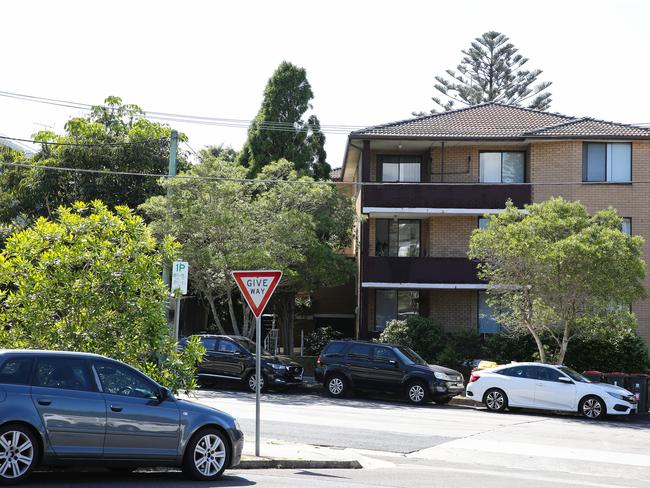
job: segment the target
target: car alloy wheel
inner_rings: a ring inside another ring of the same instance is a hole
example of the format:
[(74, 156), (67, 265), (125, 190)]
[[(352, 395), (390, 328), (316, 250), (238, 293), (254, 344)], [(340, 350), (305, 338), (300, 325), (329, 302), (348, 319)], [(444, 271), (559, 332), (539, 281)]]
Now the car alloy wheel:
[(485, 399), (485, 403), (488, 409), (492, 411), (499, 412), (503, 411), (506, 406), (506, 398), (504, 393), (499, 390), (494, 389), (487, 392)]
[(425, 391), (422, 386), (418, 384), (413, 384), (409, 389), (409, 399), (414, 403), (421, 403), (425, 396)]
[(344, 389), (344, 384), (342, 379), (338, 377), (332, 377), (328, 383), (328, 389), (330, 393), (334, 396), (340, 396), (342, 393)]
[(226, 449), (224, 444), (221, 439), (216, 435), (211, 433), (203, 436), (196, 445), (194, 449), (194, 464), (198, 472), (207, 478), (211, 478), (217, 475), (222, 469), (226, 459)]
[[(253, 373), (249, 375), (248, 380), (248, 386), (250, 391), (255, 392), (256, 392), (256, 375)], [(260, 391), (263, 391), (265, 386), (264, 376), (262, 376), (260, 382)]]
[(25, 475), (33, 466), (36, 454), (33, 442), (24, 432), (16, 430), (10, 430), (0, 435), (0, 477), (6, 480), (13, 480)]
[(605, 412), (601, 400), (595, 397), (589, 397), (582, 401), (581, 411), (584, 416), (591, 419), (599, 419), (603, 417)]

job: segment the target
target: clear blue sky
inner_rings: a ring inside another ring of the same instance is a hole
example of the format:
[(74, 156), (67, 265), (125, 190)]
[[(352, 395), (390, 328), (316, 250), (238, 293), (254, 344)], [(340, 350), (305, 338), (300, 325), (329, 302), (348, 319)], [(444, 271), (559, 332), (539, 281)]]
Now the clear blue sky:
[[(498, 30), (508, 35), (521, 53), (530, 58), (529, 67), (544, 69), (544, 78), (553, 81), (553, 110), (572, 115), (586, 115), (623, 122), (650, 123), (650, 98), (648, 94), (650, 33), (650, 1), (552, 1), (540, 2), (464, 0), (460, 2), (402, 1), (239, 1), (235, 2), (175, 1), (38, 2), (25, 0), (3, 3), (0, 43), (3, 47), (0, 90), (99, 104), (108, 95), (117, 95), (148, 110), (243, 119), (253, 118), (258, 109), (265, 83), (278, 64), (285, 59), (306, 68), (315, 94), (314, 111), (324, 124), (369, 125), (409, 117), (411, 112), (432, 107), (433, 76), (457, 65), (461, 51), (475, 37), (488, 30)], [(74, 110), (0, 98), (0, 133), (23, 138), (47, 126), (59, 131)], [(224, 142), (239, 148), (246, 137), (243, 129), (180, 124), (176, 127), (188, 134), (193, 148)], [(328, 134), (328, 160), (333, 167), (340, 166), (346, 136)]]

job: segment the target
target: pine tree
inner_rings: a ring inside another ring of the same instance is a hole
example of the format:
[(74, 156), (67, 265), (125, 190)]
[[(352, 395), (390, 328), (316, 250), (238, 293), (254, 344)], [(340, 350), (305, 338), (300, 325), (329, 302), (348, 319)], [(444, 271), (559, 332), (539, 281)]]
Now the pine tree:
[(311, 115), (306, 122), (302, 118), (307, 111), (312, 109), (311, 101), (314, 95), (307, 78), (305, 69), (284, 61), (279, 66), (267, 83), (261, 107), (255, 119), (248, 130), (248, 138), (238, 158), (239, 163), (249, 168), (249, 176), (256, 176), (263, 167), (270, 163), (284, 158), (292, 162), (299, 173), (321, 179), (329, 177), (330, 166), (326, 163), (326, 153), (324, 149), (325, 137), (320, 128), (320, 123), (316, 115)]
[[(435, 89), (446, 98), (432, 97), (433, 102), (446, 111), (458, 108), (455, 103), (465, 106), (469, 106), (492, 101), (513, 105), (525, 105), (529, 108), (546, 111), (551, 105), (551, 93), (545, 90), (553, 83), (548, 81), (534, 84), (543, 71), (522, 69), (529, 60), (518, 53), (518, 49), (510, 42), (508, 37), (496, 31), (490, 31), (475, 39), (469, 49), (461, 51), (465, 55), (455, 71), (450, 69), (446, 71), (446, 76), (436, 76)], [(430, 113), (436, 113), (436, 108)]]

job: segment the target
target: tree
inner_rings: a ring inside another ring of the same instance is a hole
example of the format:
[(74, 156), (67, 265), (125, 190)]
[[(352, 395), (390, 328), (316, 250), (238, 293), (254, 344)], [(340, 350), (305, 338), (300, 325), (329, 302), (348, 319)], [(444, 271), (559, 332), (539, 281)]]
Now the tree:
[[(170, 128), (147, 120), (138, 106), (124, 103), (117, 97), (108, 97), (103, 106), (94, 106), (88, 116), (72, 118), (65, 124), (65, 134), (57, 135), (49, 131), (42, 131), (35, 135), (35, 139), (42, 142), (42, 149), (29, 162), (34, 168), (5, 168), (0, 177), (0, 183), (5, 194), (0, 199), (0, 221), (7, 222), (21, 214), (37, 217), (42, 216), (53, 217), (59, 205), (70, 205), (76, 201), (102, 200), (110, 209), (120, 204), (134, 208), (153, 195), (162, 193), (162, 187), (157, 179), (144, 177), (37, 169), (42, 166), (65, 167), (86, 170), (116, 171), (143, 173), (166, 174), (168, 166)], [(182, 153), (179, 158), (179, 167), (183, 168), (186, 163)]]
[(544, 362), (551, 357), (546, 353), (553, 348), (543, 342), (549, 338), (557, 348), (556, 362), (563, 363), (571, 340), (599, 333), (604, 329), (628, 331), (636, 326), (636, 318), (629, 308), (630, 304), (646, 296), (642, 283), (645, 273), (645, 263), (641, 260), (643, 240), (640, 236), (629, 236), (621, 231), (622, 220), (612, 208), (589, 215), (582, 204), (554, 198), (545, 202), (526, 206), (527, 213), (522, 213), (509, 202), (503, 213), (490, 216), (487, 228), (475, 230), (470, 240), (469, 258), (479, 261), (479, 276), (488, 282), (488, 304), (493, 308), (496, 320), (511, 330), (524, 331), (535, 339), (540, 358)]
[(89, 204), (77, 202), (70, 207), (59, 207), (53, 220), (40, 218), (28, 228), (12, 235), (0, 255), (0, 347), (82, 351), (106, 355), (133, 365), (175, 391), (192, 389), (195, 385), (195, 365), (203, 353), (200, 344), (194, 342), (181, 353), (177, 352), (167, 327), (165, 306), (166, 290), (160, 275), (161, 251), (173, 257), (178, 245), (168, 239), (159, 244), (141, 219), (126, 207), (118, 206), (113, 213), (100, 201)]
[[(496, 31), (489, 31), (474, 40), (468, 49), (462, 51), (463, 57), (456, 71), (450, 69), (446, 71), (446, 76), (437, 76), (434, 88), (444, 96), (443, 100), (438, 97), (431, 97), (438, 106), (446, 111), (456, 108), (456, 102), (462, 106), (470, 106), (492, 101), (512, 105), (527, 105), (528, 109), (547, 110), (551, 103), (551, 93), (546, 91), (552, 83), (547, 81), (534, 84), (542, 73), (539, 69), (531, 70), (523, 69), (529, 60), (518, 53), (518, 49), (510, 42), (508, 37)], [(430, 113), (436, 113), (436, 108)]]
[(249, 128), (247, 140), (238, 158), (239, 162), (249, 169), (249, 176), (256, 176), (264, 166), (281, 159), (290, 160), (299, 174), (312, 176), (318, 179), (329, 178), (330, 167), (326, 160), (326, 154), (324, 149), (325, 137), (320, 128), (320, 123), (316, 115), (311, 115), (305, 123), (303, 115), (312, 108), (311, 101), (314, 95), (307, 78), (305, 69), (283, 61), (269, 80), (264, 91), (264, 97), (259, 112)]
[(181, 255), (190, 262), (190, 281), (193, 289), (209, 306), (215, 326), (222, 333), (231, 332), (251, 336), (254, 332), (254, 321), (246, 305), (240, 298), (230, 271), (238, 269), (281, 269), (285, 275), (268, 310), (278, 312), (285, 345), (292, 344), (293, 308), (297, 291), (341, 284), (353, 274), (353, 265), (340, 251), (350, 243), (355, 214), (351, 199), (336, 187), (322, 184), (312, 184), (313, 178), (299, 176), (291, 163), (283, 159), (265, 167), (255, 180), (245, 181), (214, 180), (209, 178), (241, 179), (247, 170), (238, 164), (208, 156), (184, 174), (202, 179), (181, 179), (165, 183), (173, 190), (170, 197), (154, 197), (140, 207), (150, 219), (155, 233), (173, 235), (181, 244)]

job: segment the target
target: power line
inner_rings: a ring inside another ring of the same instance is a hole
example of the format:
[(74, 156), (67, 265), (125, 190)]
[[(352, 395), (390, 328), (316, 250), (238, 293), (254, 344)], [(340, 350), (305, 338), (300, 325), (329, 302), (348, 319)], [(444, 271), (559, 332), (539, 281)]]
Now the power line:
[(168, 141), (169, 137), (145, 139), (137, 141), (106, 143), (78, 143), (62, 142), (42, 141), (30, 139), (5, 136), (0, 135), (0, 139), (46, 145), (67, 146), (92, 147), (122, 146), (141, 144), (145, 144), (151, 142), (163, 142)]
[[(120, 176), (132, 176), (171, 179), (201, 180), (214, 181), (223, 181), (247, 183), (279, 183), (309, 185), (330, 185), (337, 186), (344, 185), (361, 187), (368, 186), (382, 186), (386, 185), (407, 187), (414, 186), (428, 186), (435, 187), (443, 185), (461, 187), (483, 185), (483, 183), (473, 182), (447, 182), (443, 183), (435, 182), (370, 182), (348, 181), (298, 180), (264, 179), (256, 179), (212, 176), (194, 175), (184, 174), (173, 176), (165, 174), (159, 174), (136, 172), (105, 170), (100, 170), (55, 166), (50, 166), (22, 163), (13, 163), (0, 161), (0, 166), (16, 167), (30, 169), (46, 170)], [(560, 181), (556, 182), (544, 181), (542, 182), (525, 182), (513, 184), (520, 186), (566, 186), (585, 185), (585, 181)], [(650, 180), (637, 180), (635, 181), (625, 182), (625, 184), (650, 184)], [(506, 188), (512, 184), (506, 183), (489, 183), (490, 186), (502, 186)], [(611, 185), (611, 182), (588, 182), (589, 185)]]

